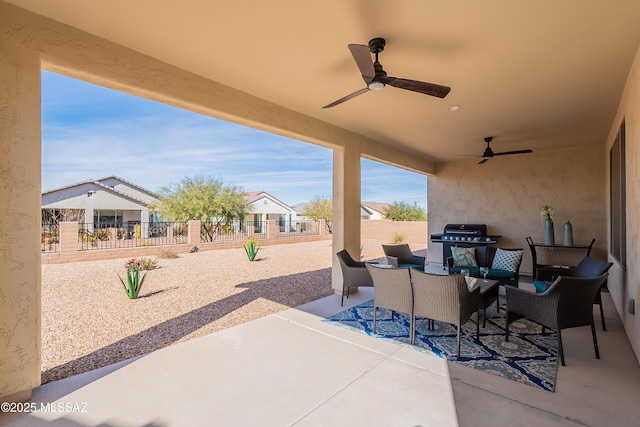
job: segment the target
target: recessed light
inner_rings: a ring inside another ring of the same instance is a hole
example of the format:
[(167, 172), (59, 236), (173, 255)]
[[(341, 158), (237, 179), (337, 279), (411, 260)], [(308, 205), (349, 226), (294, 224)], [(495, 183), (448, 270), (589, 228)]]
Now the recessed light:
[(455, 111), (461, 108), (461, 106), (459, 105), (450, 105), (445, 108), (445, 111)]

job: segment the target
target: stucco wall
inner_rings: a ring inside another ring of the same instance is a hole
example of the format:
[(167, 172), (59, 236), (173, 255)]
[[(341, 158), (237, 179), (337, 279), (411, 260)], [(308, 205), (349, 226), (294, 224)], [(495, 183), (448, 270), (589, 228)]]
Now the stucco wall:
[[(627, 83), (619, 107), (618, 113), (612, 125), (607, 143), (607, 160), (608, 153), (618, 132), (621, 122), (625, 120), (626, 148), (626, 255), (627, 262), (626, 269), (621, 267), (613, 257), (608, 260), (615, 264), (610, 271), (609, 284), (610, 291), (617, 309), (623, 321), (624, 327), (636, 355), (640, 361), (640, 293), (640, 223), (639, 219), (640, 209), (640, 48), (628, 76)], [(637, 314), (630, 314), (628, 310), (629, 299), (635, 299)]]
[(40, 295), (40, 236), (40, 155), (40, 80), (39, 59), (36, 53), (8, 45), (2, 41), (20, 28), (14, 27), (9, 28), (0, 26), (0, 120), (0, 205), (2, 209), (0, 224), (0, 395), (0, 401), (19, 400), (29, 397), (31, 388), (40, 384), (40, 324), (41, 318)]
[[(479, 166), (476, 159), (439, 164), (437, 176), (428, 178), (429, 233), (439, 233), (447, 223), (487, 223), (489, 234), (502, 235), (498, 247), (521, 247), (525, 249), (521, 272), (532, 273), (531, 255), (525, 239), (528, 235), (538, 242), (543, 241), (543, 224), (540, 213), (542, 206), (549, 205), (554, 208), (556, 242), (563, 243), (563, 225), (568, 219), (572, 223), (575, 244), (585, 244), (596, 238), (593, 255), (600, 258), (606, 259), (606, 185), (605, 176), (606, 156), (604, 140), (602, 145), (587, 146), (578, 148), (536, 152), (529, 154), (495, 158)], [(440, 244), (429, 244), (429, 262), (442, 262), (442, 249)], [(557, 250), (552, 254), (554, 259), (568, 255), (568, 262), (585, 254)]]

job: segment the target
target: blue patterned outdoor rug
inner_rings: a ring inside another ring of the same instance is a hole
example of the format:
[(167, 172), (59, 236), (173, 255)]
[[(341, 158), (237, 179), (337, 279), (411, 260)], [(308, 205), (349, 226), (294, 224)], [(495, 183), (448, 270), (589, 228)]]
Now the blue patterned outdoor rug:
[(456, 363), (549, 391), (554, 391), (558, 366), (557, 349), (557, 334), (547, 329), (543, 334), (539, 325), (523, 319), (511, 323), (509, 342), (505, 342), (504, 335), (505, 314), (503, 297), (501, 297), (501, 311), (497, 313), (494, 305), (487, 309), (487, 319), (485, 329), (480, 324), (480, 342), (475, 341), (475, 316), (462, 327), (460, 359), (456, 357), (457, 346), (455, 325), (435, 321), (434, 330), (428, 330), (428, 320), (424, 318), (417, 318), (415, 346), (411, 346), (409, 340), (409, 316), (401, 313), (395, 313), (395, 321), (391, 321), (391, 311), (379, 308), (377, 319), (377, 334), (373, 335), (373, 299), (338, 313), (324, 320), (335, 325), (354, 330), (440, 357)]

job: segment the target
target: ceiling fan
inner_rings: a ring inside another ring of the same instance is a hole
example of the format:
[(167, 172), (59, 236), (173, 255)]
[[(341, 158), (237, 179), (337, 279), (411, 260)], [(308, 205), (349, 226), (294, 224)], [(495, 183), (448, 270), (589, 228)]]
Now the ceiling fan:
[(533, 151), (530, 149), (504, 152), (494, 153), (490, 146), (490, 144), (494, 137), (485, 137), (484, 140), (487, 144), (487, 147), (484, 152), (481, 156), (473, 155), (470, 156), (480, 157), (484, 158), (477, 164), (482, 164), (486, 162), (495, 156), (518, 154), (532, 153)]
[[(428, 95), (444, 99), (452, 88), (431, 83), (393, 77), (388, 77), (378, 59), (378, 54), (384, 50), (386, 43), (385, 39), (381, 38), (375, 38), (369, 41), (368, 46), (356, 44), (349, 44), (348, 46), (352, 54), (365, 82), (366, 87), (358, 90), (323, 107), (324, 108), (330, 108), (335, 106), (371, 90), (378, 90), (382, 89), (387, 85)], [(371, 57), (371, 53), (375, 54), (375, 63)]]

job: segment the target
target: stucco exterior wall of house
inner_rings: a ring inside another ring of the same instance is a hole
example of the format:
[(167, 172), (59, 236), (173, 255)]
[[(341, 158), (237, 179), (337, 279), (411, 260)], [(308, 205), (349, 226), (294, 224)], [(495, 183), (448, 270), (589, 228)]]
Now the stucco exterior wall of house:
[(99, 187), (89, 184), (85, 184), (80, 186), (62, 190), (42, 196), (42, 208), (77, 208), (123, 210), (137, 210), (146, 209), (137, 201), (125, 198), (107, 191)]
[(276, 214), (293, 215), (296, 213), (292, 209), (288, 209), (284, 206), (268, 198), (263, 198), (250, 204), (251, 212), (249, 216), (251, 216), (254, 214)]
[[(31, 389), (40, 384), (41, 270), (38, 266), (40, 262), (40, 185), (41, 132), (40, 109), (40, 64), (37, 52), (4, 42), (11, 34), (20, 30), (20, 26), (0, 24), (0, 129), (0, 201), (3, 213), (0, 223), (0, 335), (0, 401), (19, 401), (30, 397)], [(0, 23), (4, 14), (0, 9)]]
[[(592, 239), (596, 239), (592, 255), (606, 260), (607, 235), (605, 179), (606, 155), (603, 141), (602, 145), (585, 146), (577, 148), (538, 152), (495, 158), (484, 164), (477, 166), (477, 160), (465, 160), (441, 164), (437, 176), (428, 178), (429, 234), (441, 233), (446, 223), (478, 223), (487, 224), (488, 234), (502, 235), (497, 246), (525, 249), (520, 272), (532, 274), (532, 263), (531, 254), (525, 238), (530, 235), (536, 243), (543, 241), (543, 223), (540, 212), (545, 204), (554, 208), (555, 242), (563, 243), (563, 225), (567, 220), (573, 224), (574, 243), (587, 245)], [(574, 265), (585, 255), (585, 251), (558, 250), (548, 254), (538, 251), (540, 264), (551, 255), (556, 259), (561, 258)], [(429, 244), (429, 261), (442, 263), (442, 244)], [(469, 168), (476, 170), (473, 179), (469, 179)], [(552, 264), (560, 264), (559, 259)]]
[[(640, 294), (640, 119), (640, 48), (629, 73), (627, 81), (615, 120), (612, 124), (606, 146), (606, 155), (603, 159), (608, 166), (609, 153), (623, 120), (625, 124), (626, 146), (626, 267), (621, 266), (615, 258), (610, 255), (609, 260), (615, 264), (610, 270), (609, 282), (608, 286), (619, 314), (623, 321), (624, 327), (636, 355), (640, 362)], [(636, 314), (631, 314), (628, 309), (629, 300), (634, 300)], [(609, 169), (606, 175), (607, 206), (609, 199)], [(607, 225), (610, 219), (610, 212), (608, 212)]]

